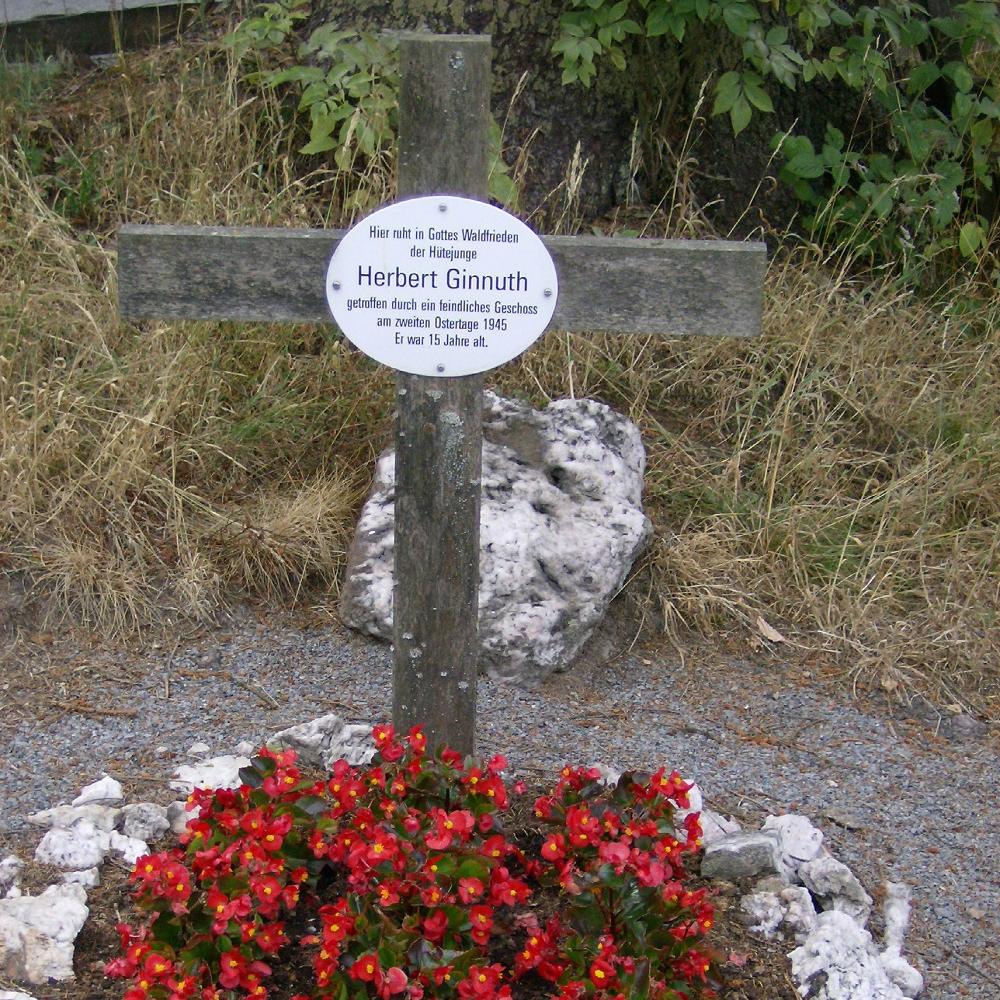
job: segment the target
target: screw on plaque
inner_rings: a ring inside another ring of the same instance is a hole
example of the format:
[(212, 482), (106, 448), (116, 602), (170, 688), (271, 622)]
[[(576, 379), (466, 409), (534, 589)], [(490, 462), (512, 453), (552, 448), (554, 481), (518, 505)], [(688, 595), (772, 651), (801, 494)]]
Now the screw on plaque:
[(331, 287), (335, 290), (339, 290), (341, 287), (341, 282), (336, 280), (331, 282)]
[(440, 203), (438, 207), (440, 212), (444, 212), (447, 211), (447, 205), (444, 203)]
[(439, 373), (443, 373), (445, 370), (445, 366), (442, 364), (437, 364), (436, 367), (436, 371)]
[(552, 293), (552, 289), (550, 288), (546, 288), (543, 293), (545, 297), (551, 297)]

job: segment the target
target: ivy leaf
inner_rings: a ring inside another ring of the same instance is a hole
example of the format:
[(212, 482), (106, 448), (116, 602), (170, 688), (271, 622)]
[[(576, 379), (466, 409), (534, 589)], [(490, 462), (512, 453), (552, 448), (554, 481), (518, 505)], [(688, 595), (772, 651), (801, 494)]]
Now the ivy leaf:
[(671, 30), (673, 17), (672, 12), (665, 7), (658, 7), (649, 14), (646, 24), (646, 34), (649, 38), (662, 36)]
[(726, 113), (732, 108), (740, 92), (740, 75), (736, 72), (731, 71), (724, 74), (718, 81), (716, 85), (716, 98), (713, 106), (712, 115), (714, 116)]
[(911, 95), (920, 95), (941, 76), (941, 69), (934, 62), (923, 62), (914, 68), (909, 77), (907, 84), (907, 93)]
[(752, 110), (746, 98), (742, 94), (737, 98), (730, 111), (731, 122), (734, 135), (738, 135), (750, 122), (752, 115)]
[(784, 168), (791, 174), (802, 179), (814, 179), (822, 176), (825, 171), (825, 166), (822, 160), (810, 147), (809, 149), (798, 152), (787, 161)]
[(752, 105), (759, 110), (766, 113), (773, 113), (774, 109), (770, 96), (763, 89), (760, 83), (751, 80), (747, 80), (744, 85), (744, 92), (747, 98)]
[(335, 148), (339, 145), (338, 139), (331, 135), (318, 138), (309, 142), (299, 150), (301, 153), (309, 155), (323, 153)]
[(965, 64), (960, 62), (952, 62), (945, 65), (942, 71), (944, 75), (951, 79), (959, 91), (964, 94), (968, 93), (972, 88), (974, 84), (974, 80), (971, 72)]
[(325, 73), (320, 67), (312, 66), (298, 66), (293, 66), (268, 74), (266, 81), (269, 85), (274, 86), (287, 82), (309, 83), (323, 79)]
[(994, 129), (993, 123), (987, 118), (982, 118), (977, 121), (971, 126), (970, 133), (974, 143), (981, 146), (987, 146), (991, 143)]
[(748, 5), (741, 3), (729, 4), (723, 8), (723, 20), (732, 33), (738, 37), (744, 38), (748, 35), (750, 21), (758, 20), (756, 14)]
[(968, 222), (962, 225), (959, 235), (959, 248), (963, 256), (967, 258), (973, 257), (981, 246), (985, 245), (985, 233), (982, 226), (975, 222)]

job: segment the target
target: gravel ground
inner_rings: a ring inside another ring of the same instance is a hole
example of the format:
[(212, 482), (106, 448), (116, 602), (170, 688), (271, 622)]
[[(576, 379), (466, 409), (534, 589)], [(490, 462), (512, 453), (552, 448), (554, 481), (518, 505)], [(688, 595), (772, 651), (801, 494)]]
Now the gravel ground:
[[(1000, 998), (1000, 837), (996, 811), (1000, 781), (996, 734), (901, 717), (885, 705), (856, 703), (822, 677), (770, 657), (741, 658), (715, 651), (636, 650), (629, 655), (579, 666), (530, 692), (483, 679), (479, 686), (478, 735), (480, 753), (505, 752), (515, 772), (552, 774), (564, 763), (604, 762), (622, 769), (667, 764), (702, 785), (708, 805), (754, 827), (769, 813), (800, 811), (821, 827), (835, 856), (850, 866), (873, 896), (885, 879), (903, 880), (913, 888), (915, 907), (905, 952), (925, 975), (927, 998)], [(264, 621), (245, 613), (227, 626), (139, 650), (112, 652), (44, 635), (8, 650), (0, 678), (0, 854), (27, 850), (39, 837), (22, 819), (32, 811), (71, 800), (81, 786), (107, 771), (124, 782), (128, 795), (167, 802), (166, 779), (192, 743), (204, 740), (216, 754), (333, 710), (347, 721), (376, 721), (389, 715), (392, 660), (388, 648), (346, 633), (328, 616), (270, 616)]]

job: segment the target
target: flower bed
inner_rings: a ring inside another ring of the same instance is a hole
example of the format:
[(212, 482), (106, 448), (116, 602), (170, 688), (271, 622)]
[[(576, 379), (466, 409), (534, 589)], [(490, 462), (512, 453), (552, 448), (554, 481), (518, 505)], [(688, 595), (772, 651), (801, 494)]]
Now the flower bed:
[(294, 994), (292, 1000), (355, 1000), (436, 997), (466, 1000), (545, 996), (568, 1000), (690, 1000), (712, 996), (713, 960), (703, 941), (714, 916), (704, 890), (687, 886), (684, 859), (701, 845), (698, 814), (690, 812), (676, 829), (674, 807), (687, 808), (689, 787), (677, 773), (625, 774), (613, 788), (602, 785), (597, 769), (567, 767), (529, 809), (524, 784), (507, 785), (502, 755), (481, 764), (447, 749), (431, 757), (419, 726), (400, 740), (391, 726), (376, 726), (376, 755), (369, 765), (354, 768), (342, 760), (319, 781), (302, 773), (292, 751), (260, 750), (237, 790), (195, 791), (188, 803), (195, 815), (175, 849), (139, 858), (133, 873), (135, 906), (144, 917), (136, 926), (119, 924), (123, 953), (108, 965), (108, 973), (129, 980), (124, 1000), (232, 1000)]

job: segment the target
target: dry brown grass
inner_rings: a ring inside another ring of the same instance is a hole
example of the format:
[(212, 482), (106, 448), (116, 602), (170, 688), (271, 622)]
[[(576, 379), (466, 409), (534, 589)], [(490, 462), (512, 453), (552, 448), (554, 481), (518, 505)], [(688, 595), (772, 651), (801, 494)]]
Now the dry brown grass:
[[(392, 380), (324, 329), (223, 324), (121, 324), (115, 314), (113, 228), (123, 220), (297, 225), (342, 223), (357, 184), (386, 191), (388, 163), (360, 178), (307, 168), (296, 159), (274, 100), (242, 93), (227, 62), (209, 48), (184, 46), (130, 57), (117, 69), (62, 79), (46, 101), (0, 119), (0, 475), (2, 565), (29, 580), (50, 611), (115, 635), (185, 616), (208, 618), (234, 591), (279, 599), (335, 590), (351, 528), (377, 452), (389, 440)], [(891, 289), (852, 280), (811, 249), (775, 262), (768, 279), (764, 337), (754, 342), (551, 336), (492, 377), (495, 387), (540, 401), (568, 394), (595, 396), (627, 412), (641, 426), (648, 449), (647, 500), (657, 539), (631, 584), (653, 623), (672, 632), (754, 628), (758, 614), (862, 683), (930, 691), (940, 699), (995, 713), (1000, 706), (1000, 419), (1000, 321), (987, 304), (964, 318)], [(650, 235), (703, 233), (706, 226), (681, 193), (660, 212), (616, 221)], [(575, 163), (552, 211), (570, 230), (582, 163)]]
[(763, 337), (756, 341), (575, 338), (531, 352), (502, 376), (506, 390), (534, 386), (534, 394), (598, 396), (626, 412), (641, 426), (648, 451), (646, 503), (658, 531), (635, 586), (645, 588), (664, 628), (713, 632), (738, 622), (755, 632), (757, 618), (796, 626), (794, 640), (814, 651), (829, 651), (858, 682), (901, 691), (926, 690), (945, 703), (1000, 708), (1000, 421), (1000, 342), (996, 313), (964, 326), (906, 295), (833, 278), (812, 253), (773, 264), (768, 279)]
[[(123, 220), (215, 221), (230, 224), (323, 224), (325, 199), (338, 183), (327, 171), (295, 176), (296, 165), (268, 101), (247, 102), (237, 91), (232, 67), (205, 48), (175, 49), (128, 57), (119, 68), (61, 82), (47, 104), (12, 122), (0, 158), (0, 460), (6, 569), (28, 575), (52, 612), (116, 635), (181, 616), (208, 617), (233, 590), (275, 598), (293, 596), (306, 587), (334, 588), (373, 455), (386, 439), (390, 381), (326, 330), (208, 324), (123, 325), (115, 314), (114, 250), (95, 241)], [(41, 168), (30, 168), (32, 146), (48, 151)], [(85, 187), (82, 167), (96, 174), (94, 184)]]

